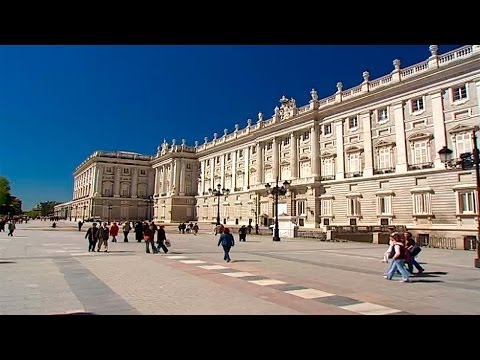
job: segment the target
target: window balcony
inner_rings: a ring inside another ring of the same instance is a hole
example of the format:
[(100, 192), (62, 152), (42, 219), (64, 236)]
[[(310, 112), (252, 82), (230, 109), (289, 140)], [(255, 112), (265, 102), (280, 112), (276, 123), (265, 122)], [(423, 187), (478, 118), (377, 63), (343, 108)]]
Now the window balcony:
[(362, 177), (363, 175), (363, 171), (359, 171), (355, 172), (351, 172), (345, 173), (345, 178), (347, 178)]
[(374, 175), (379, 174), (384, 174), (393, 173), (395, 172), (395, 168), (393, 167), (389, 168), (380, 168), (374, 169)]
[(331, 180), (335, 180), (335, 175), (323, 175), (325, 176), (321, 176), (321, 180), (324, 181)]
[(409, 164), (408, 166), (408, 170), (413, 170), (430, 169), (434, 167), (434, 166), (433, 162), (428, 162), (424, 163), (414, 164)]

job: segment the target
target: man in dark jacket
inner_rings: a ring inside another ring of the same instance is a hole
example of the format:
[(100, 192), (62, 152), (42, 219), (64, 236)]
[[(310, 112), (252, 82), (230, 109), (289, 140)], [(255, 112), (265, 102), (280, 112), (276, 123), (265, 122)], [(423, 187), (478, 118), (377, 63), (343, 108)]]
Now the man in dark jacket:
[(164, 253), (168, 253), (168, 249), (165, 244), (166, 237), (166, 233), (163, 225), (160, 225), (157, 232), (158, 232), (157, 239), (158, 248), (160, 248), (161, 247), (164, 252)]
[(93, 222), (92, 227), (89, 228), (86, 233), (85, 238), (86, 240), (88, 237), (89, 242), (89, 246), (88, 251), (95, 251), (95, 246), (97, 242), (98, 238), (98, 231), (97, 224)]
[(103, 227), (100, 227), (98, 231), (98, 245), (97, 252), (99, 252), (103, 243), (105, 246), (105, 252), (108, 252), (108, 245), (109, 233), (109, 229), (106, 222), (104, 222), (103, 225)]
[(218, 246), (222, 245), (222, 246), (224, 250), (224, 260), (228, 262), (232, 261), (231, 260), (229, 254), (231, 247), (234, 246), (234, 238), (232, 234), (230, 232), (229, 228), (224, 228), (223, 232), (220, 236), (218, 243)]

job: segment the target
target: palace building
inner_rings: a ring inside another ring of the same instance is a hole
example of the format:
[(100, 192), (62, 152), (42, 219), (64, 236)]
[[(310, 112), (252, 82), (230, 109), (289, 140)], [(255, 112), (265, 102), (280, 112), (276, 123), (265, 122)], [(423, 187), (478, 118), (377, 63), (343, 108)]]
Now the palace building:
[[(343, 89), (342, 83), (337, 83), (337, 92), (326, 98), (319, 99), (316, 91), (312, 89), (309, 103), (298, 107), (294, 98), (282, 97), (270, 117), (259, 113), (255, 122), (249, 119), (245, 128), (236, 124), (232, 133), (227, 130), (192, 146), (164, 141), (154, 157), (122, 152), (96, 152), (77, 168), (74, 175), (74, 198), (71, 205), (79, 218), (84, 210), (90, 215), (106, 219), (112, 205), (111, 218), (116, 220), (148, 218), (150, 210), (154, 219), (161, 222), (199, 221), (199, 225), (215, 223), (219, 205), (221, 222), (228, 225), (271, 224), (274, 218), (274, 203), (265, 186), (290, 181), (289, 191), (279, 199), (279, 212), (293, 217), (299, 228), (318, 228), (326, 230), (334, 226), (403, 225), (421, 237), (439, 238), (453, 248), (463, 248), (464, 238), (476, 236), (478, 207), (475, 170), (470, 159), (474, 148), (474, 136), (480, 124), (480, 45), (465, 46), (445, 54), (438, 54), (438, 47), (432, 44), (429, 57), (420, 63), (403, 69), (399, 60), (394, 60), (392, 72), (378, 79), (371, 79), (368, 71), (363, 73), (363, 82), (351, 89)], [(222, 196), (211, 196), (211, 189), (227, 189)], [(453, 160), (442, 163), (442, 155), (451, 153)]]

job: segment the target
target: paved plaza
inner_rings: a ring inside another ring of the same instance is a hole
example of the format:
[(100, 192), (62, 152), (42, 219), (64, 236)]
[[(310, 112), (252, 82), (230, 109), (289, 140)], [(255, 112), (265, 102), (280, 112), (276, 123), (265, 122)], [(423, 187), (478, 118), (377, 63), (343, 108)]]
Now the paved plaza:
[(51, 228), (51, 222), (32, 221), (27, 224), (18, 224), (14, 238), (0, 232), (0, 314), (55, 314), (78, 313), (133, 315), (147, 314), (172, 315), (337, 315), (480, 314), (480, 270), (473, 267), (475, 252), (424, 248), (418, 259), (426, 271), (420, 276), (412, 277), (412, 283), (402, 283), (397, 275), (391, 282), (382, 277), (387, 265), (381, 262), (386, 245), (346, 242), (339, 243), (297, 239), (284, 239), (276, 243), (266, 236), (248, 236), (246, 242), (237, 242), (231, 251), (232, 262), (224, 263), (222, 247), (217, 247), (218, 238), (210, 233), (180, 234), (169, 227), (166, 234), (173, 244), (168, 254), (145, 254), (145, 243), (137, 243), (132, 232), (129, 243), (123, 243), (122, 235), (117, 243), (109, 243), (109, 253), (89, 253), (85, 232), (90, 224), (86, 223), (81, 233), (77, 231), (75, 222), (61, 221), (56, 229)]

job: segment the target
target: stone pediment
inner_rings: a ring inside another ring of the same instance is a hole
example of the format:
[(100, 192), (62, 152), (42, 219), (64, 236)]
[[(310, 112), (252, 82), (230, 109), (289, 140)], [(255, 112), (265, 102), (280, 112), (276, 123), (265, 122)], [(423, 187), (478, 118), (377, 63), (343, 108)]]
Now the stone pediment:
[(429, 133), (425, 132), (418, 132), (413, 134), (408, 137), (408, 141), (411, 141), (409, 142), (425, 139), (429, 139), (429, 140), (433, 139), (433, 135)]
[(308, 154), (301, 154), (299, 158), (300, 161), (310, 160), (310, 155)]
[(396, 145), (395, 141), (378, 140), (374, 145), (375, 148), (388, 147), (392, 147)]
[(452, 134), (464, 132), (471, 132), (474, 130), (474, 126), (468, 126), (460, 124), (456, 126), (449, 130), (449, 133)]
[(321, 158), (337, 157), (337, 153), (335, 152), (330, 152), (326, 151), (322, 153), (321, 154)]
[(272, 165), (270, 164), (265, 164), (264, 167), (264, 169), (271, 169), (272, 167)]
[(250, 167), (249, 170), (250, 173), (255, 173), (257, 171), (256, 168), (257, 167)]
[(237, 169), (236, 174), (241, 175), (243, 175), (244, 172), (243, 169)]
[(347, 147), (345, 150), (346, 153), (350, 153), (363, 152), (363, 147), (359, 146), (349, 146), (351, 147)]
[(290, 165), (290, 162), (285, 160), (282, 160), (280, 164), (281, 165)]

